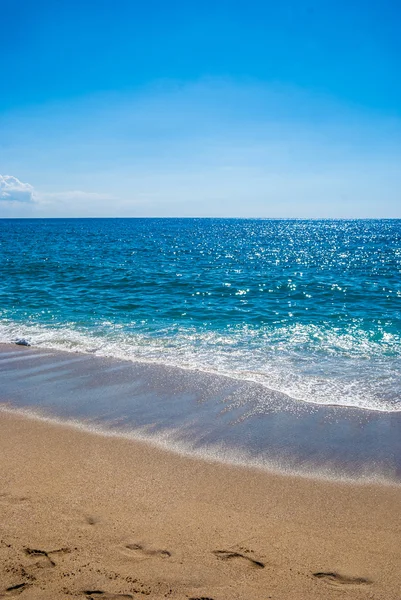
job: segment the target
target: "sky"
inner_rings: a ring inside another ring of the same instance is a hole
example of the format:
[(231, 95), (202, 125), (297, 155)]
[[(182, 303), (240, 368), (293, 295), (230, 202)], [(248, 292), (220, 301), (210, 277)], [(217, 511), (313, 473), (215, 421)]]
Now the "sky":
[(51, 0), (0, 0), (0, 217), (176, 217), (345, 218), (401, 218), (401, 5), (397, 0), (307, 1), (205, 0), (113, 0), (55, 2)]

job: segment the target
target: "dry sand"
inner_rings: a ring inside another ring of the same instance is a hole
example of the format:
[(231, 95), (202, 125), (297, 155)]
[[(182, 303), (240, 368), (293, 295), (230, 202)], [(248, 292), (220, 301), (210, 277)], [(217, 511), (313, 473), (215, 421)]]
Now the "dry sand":
[(272, 474), (189, 459), (136, 442), (106, 437), (0, 412), (0, 597), (21, 596), (21, 600), (35, 599), (86, 598), (105, 600), (143, 597), (158, 598), (233, 600), (238, 599), (364, 599), (401, 600), (401, 487), (341, 484)]

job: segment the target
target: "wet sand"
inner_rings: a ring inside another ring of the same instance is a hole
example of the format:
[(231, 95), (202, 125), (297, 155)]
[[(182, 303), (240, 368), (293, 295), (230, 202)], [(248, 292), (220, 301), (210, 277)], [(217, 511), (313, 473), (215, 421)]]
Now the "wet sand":
[(401, 412), (371, 411), (333, 405), (321, 405), (299, 401), (252, 381), (236, 379), (214, 373), (186, 369), (154, 363), (144, 363), (86, 354), (0, 344), (0, 405), (6, 401), (12, 408), (44, 414), (63, 421), (77, 420), (89, 427), (136, 439), (146, 439), (156, 444), (188, 454), (239, 464), (251, 465), (287, 473), (329, 475), (337, 479), (366, 480), (401, 483)]
[(106, 437), (68, 427), (0, 412), (0, 597), (20, 596), (27, 599), (90, 598), (94, 599), (159, 598), (232, 600), (239, 599), (335, 599), (342, 598), (399, 600), (401, 591), (401, 488), (397, 486), (341, 483), (273, 474), (185, 457), (130, 440)]

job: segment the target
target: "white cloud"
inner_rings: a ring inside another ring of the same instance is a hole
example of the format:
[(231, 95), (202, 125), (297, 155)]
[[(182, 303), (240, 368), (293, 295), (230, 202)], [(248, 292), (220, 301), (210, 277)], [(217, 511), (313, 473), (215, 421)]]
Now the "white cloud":
[(31, 203), (36, 200), (36, 195), (33, 186), (28, 183), (24, 183), (14, 176), (6, 175), (0, 175), (0, 201), (13, 202), (11, 203), (18, 202)]
[(110, 205), (118, 199), (111, 194), (100, 193), (78, 190), (72, 190), (49, 192), (37, 191), (32, 185), (23, 182), (11, 175), (0, 175), (0, 217), (34, 217), (47, 216), (49, 212), (55, 216), (61, 216), (71, 213), (78, 216), (95, 216), (99, 210), (107, 216)]

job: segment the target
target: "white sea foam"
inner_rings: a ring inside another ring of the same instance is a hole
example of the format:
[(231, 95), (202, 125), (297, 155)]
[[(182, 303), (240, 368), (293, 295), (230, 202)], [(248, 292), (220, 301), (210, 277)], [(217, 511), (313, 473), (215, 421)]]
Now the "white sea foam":
[(400, 386), (401, 374), (401, 352), (397, 336), (388, 334), (379, 342), (359, 332), (358, 337), (351, 332), (343, 333), (320, 330), (316, 327), (296, 325), (291, 329), (276, 329), (274, 333), (255, 331), (250, 328), (234, 329), (223, 332), (189, 330), (173, 332), (166, 330), (155, 335), (127, 331), (124, 326), (106, 322), (101, 323), (98, 328), (81, 330), (73, 323), (48, 327), (31, 323), (25, 324), (3, 319), (0, 323), (0, 342), (8, 343), (18, 338), (26, 338), (33, 346), (61, 350), (91, 353), (104, 357), (108, 356), (126, 360), (152, 362), (222, 374), (239, 379), (253, 381), (303, 402), (355, 407), (386, 412), (397, 412), (401, 410)]

